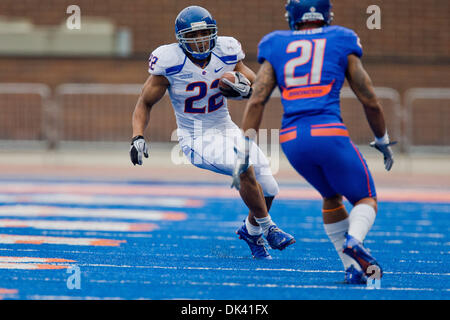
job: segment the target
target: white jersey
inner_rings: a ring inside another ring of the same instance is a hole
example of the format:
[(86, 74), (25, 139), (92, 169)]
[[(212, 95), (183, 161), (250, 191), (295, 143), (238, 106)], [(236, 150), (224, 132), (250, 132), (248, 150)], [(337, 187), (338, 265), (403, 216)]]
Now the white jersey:
[(210, 63), (203, 69), (191, 61), (177, 43), (161, 46), (154, 50), (149, 60), (149, 73), (155, 75), (164, 75), (170, 83), (168, 90), (175, 113), (178, 127), (178, 137), (202, 135), (207, 130), (217, 130), (238, 129), (231, 119), (227, 106), (227, 99), (220, 92), (218, 85), (219, 79), (225, 72), (234, 70), (236, 64), (245, 57), (240, 44), (237, 40), (231, 37), (217, 37), (216, 45), (212, 51)]

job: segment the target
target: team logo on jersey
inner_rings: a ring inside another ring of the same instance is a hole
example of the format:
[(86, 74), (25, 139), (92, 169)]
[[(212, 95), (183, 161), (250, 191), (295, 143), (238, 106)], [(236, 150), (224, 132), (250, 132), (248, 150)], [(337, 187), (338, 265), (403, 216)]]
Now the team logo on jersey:
[(292, 100), (312, 98), (317, 98), (322, 97), (328, 94), (331, 90), (335, 80), (333, 80), (330, 84), (326, 85), (315, 86), (301, 87), (291, 88), (293, 89), (282, 88), (282, 95), (283, 99), (288, 100)]
[(193, 77), (193, 73), (188, 73), (180, 75), (180, 79), (186, 79), (191, 78)]

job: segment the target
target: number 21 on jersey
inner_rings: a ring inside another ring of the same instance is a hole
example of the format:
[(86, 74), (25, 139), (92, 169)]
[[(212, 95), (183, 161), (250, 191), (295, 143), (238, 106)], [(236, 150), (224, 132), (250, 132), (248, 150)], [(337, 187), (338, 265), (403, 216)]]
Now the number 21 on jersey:
[[(315, 39), (313, 40), (297, 40), (289, 43), (286, 50), (286, 53), (296, 53), (300, 48), (300, 56), (293, 58), (286, 63), (284, 69), (284, 78), (286, 87), (313, 85), (320, 84), (326, 44), (326, 39)], [(304, 75), (300, 76), (295, 76), (295, 72), (296, 68), (308, 63), (312, 58), (312, 65), (310, 71)]]

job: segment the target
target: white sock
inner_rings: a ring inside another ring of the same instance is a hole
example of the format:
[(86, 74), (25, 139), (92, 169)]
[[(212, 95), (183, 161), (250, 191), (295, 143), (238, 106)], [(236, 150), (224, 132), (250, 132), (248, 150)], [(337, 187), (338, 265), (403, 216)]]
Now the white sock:
[(262, 234), (262, 230), (260, 226), (255, 226), (253, 225), (249, 222), (248, 215), (245, 221), (246, 226), (247, 230), (250, 235), (260, 235)]
[(349, 218), (349, 225), (348, 234), (352, 236), (358, 240), (358, 241), (363, 242), (367, 234), (371, 228), (374, 222), (376, 215), (375, 209), (371, 206), (366, 204), (360, 204), (355, 206), (350, 213)]
[(265, 237), (266, 236), (267, 236), (268, 229), (271, 228), (269, 227), (276, 224), (271, 220), (271, 216), (269, 214), (267, 217), (261, 218), (256, 218), (255, 216), (255, 221), (259, 224)]
[(353, 264), (355, 268), (359, 270), (361, 269), (356, 261), (347, 255), (343, 253), (343, 245), (345, 241), (345, 234), (348, 230), (349, 224), (349, 219), (347, 218), (343, 220), (335, 223), (328, 224), (324, 224), (325, 231), (328, 236), (330, 240), (333, 244), (344, 266), (345, 271)]

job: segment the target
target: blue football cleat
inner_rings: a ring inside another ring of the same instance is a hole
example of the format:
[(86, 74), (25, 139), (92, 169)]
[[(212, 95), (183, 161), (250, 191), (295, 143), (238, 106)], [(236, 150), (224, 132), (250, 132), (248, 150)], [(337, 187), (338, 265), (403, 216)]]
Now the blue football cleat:
[(361, 268), (364, 272), (366, 276), (371, 276), (373, 273), (368, 273), (368, 268), (371, 266), (376, 266), (379, 270), (379, 274), (380, 279), (382, 276), (382, 268), (375, 259), (366, 248), (364, 248), (363, 244), (353, 237), (347, 234), (346, 235), (346, 240), (343, 246), (343, 252), (355, 260), (359, 264)]
[(271, 248), (281, 250), (285, 249), (288, 246), (294, 243), (295, 243), (295, 241), (294, 237), (278, 228), (276, 225), (273, 225), (269, 227), (268, 232), (266, 238)]
[(345, 277), (345, 282), (348, 284), (367, 284), (367, 278), (363, 272), (358, 270), (352, 265), (346, 270)]
[(245, 222), (244, 223), (235, 233), (239, 235), (239, 239), (243, 240), (247, 243), (250, 248), (253, 258), (258, 259), (272, 259), (265, 246), (265, 243), (261, 233), (261, 235), (250, 235), (246, 227)]

